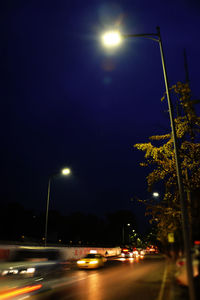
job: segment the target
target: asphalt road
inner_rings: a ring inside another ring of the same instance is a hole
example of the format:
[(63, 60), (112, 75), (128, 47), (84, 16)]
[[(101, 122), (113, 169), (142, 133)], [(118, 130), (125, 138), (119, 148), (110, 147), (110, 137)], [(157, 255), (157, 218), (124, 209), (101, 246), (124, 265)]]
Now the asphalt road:
[(73, 266), (68, 270), (62, 278), (51, 280), (46, 285), (46, 291), (31, 297), (32, 300), (39, 299), (58, 300), (60, 299), (75, 300), (142, 300), (148, 299), (149, 300), (163, 300), (164, 296), (166, 267), (165, 259), (160, 256), (156, 256), (154, 257), (148, 257), (143, 260), (135, 261), (137, 260), (125, 260), (115, 259), (109, 260), (103, 268), (95, 270), (80, 270)]

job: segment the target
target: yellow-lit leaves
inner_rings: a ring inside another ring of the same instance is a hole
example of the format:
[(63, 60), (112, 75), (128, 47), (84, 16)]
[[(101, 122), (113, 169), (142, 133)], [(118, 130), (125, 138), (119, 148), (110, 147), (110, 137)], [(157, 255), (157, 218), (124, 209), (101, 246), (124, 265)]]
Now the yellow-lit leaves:
[(164, 135), (158, 135), (149, 137), (150, 140), (161, 140), (170, 139), (171, 137), (171, 135), (170, 134), (166, 134)]
[[(151, 216), (151, 223), (157, 223), (158, 237), (162, 242), (167, 240), (167, 236), (168, 232), (176, 232), (180, 227), (181, 218), (179, 197), (174, 150), (174, 146), (172, 137), (170, 133), (162, 135), (154, 135), (149, 138), (150, 142), (135, 144), (134, 147), (139, 150), (144, 152), (145, 162), (140, 163), (141, 166), (146, 167), (150, 167), (150, 172), (147, 177), (148, 189), (150, 192), (155, 183), (160, 182), (165, 186), (165, 192), (162, 201), (156, 202), (151, 200), (143, 202), (146, 206), (146, 214)], [(170, 91), (174, 93), (176, 97), (179, 101), (179, 105), (182, 109), (175, 121), (176, 132), (179, 143), (178, 151), (180, 156), (181, 170), (183, 181), (185, 191), (193, 192), (200, 188), (200, 143), (197, 142), (197, 138), (200, 132), (200, 117), (197, 117), (193, 106), (196, 102), (191, 100), (191, 91), (188, 85), (180, 82), (170, 88)], [(166, 92), (164, 96), (161, 100), (165, 100)], [(194, 205), (199, 206), (199, 202)]]

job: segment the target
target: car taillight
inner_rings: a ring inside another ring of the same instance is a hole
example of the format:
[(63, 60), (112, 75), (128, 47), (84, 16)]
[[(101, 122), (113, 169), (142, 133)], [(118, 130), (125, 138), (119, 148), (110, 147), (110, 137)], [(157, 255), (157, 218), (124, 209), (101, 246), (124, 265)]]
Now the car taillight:
[(186, 263), (184, 261), (180, 261), (178, 262), (177, 263), (178, 266), (182, 266)]

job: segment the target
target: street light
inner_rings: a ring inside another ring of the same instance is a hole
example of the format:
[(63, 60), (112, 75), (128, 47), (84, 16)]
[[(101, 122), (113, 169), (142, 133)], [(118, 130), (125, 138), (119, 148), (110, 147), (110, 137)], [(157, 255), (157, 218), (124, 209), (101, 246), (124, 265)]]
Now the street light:
[(153, 194), (152, 194), (154, 198), (158, 198), (159, 197), (159, 193), (157, 192), (153, 192)]
[(45, 244), (45, 248), (47, 244), (47, 237), (48, 225), (48, 221), (49, 205), (50, 193), (51, 181), (54, 177), (60, 174), (64, 175), (65, 176), (70, 174), (71, 172), (72, 171), (68, 168), (63, 168), (60, 173), (56, 173), (56, 174), (50, 176), (48, 182), (48, 187), (47, 198), (46, 209), (46, 213), (45, 230), (45, 239), (44, 237)]
[(122, 39), (122, 37), (120, 33), (116, 31), (109, 31), (111, 32), (106, 32), (106, 33), (102, 35), (102, 41), (104, 45), (104, 46), (109, 47), (117, 46), (121, 43)]
[(125, 224), (123, 224), (122, 229), (122, 242), (124, 246), (125, 240), (125, 227), (124, 229), (125, 225), (128, 227), (130, 227), (131, 224), (129, 223)]
[(162, 65), (165, 84), (169, 113), (172, 132), (172, 137), (173, 139), (176, 168), (177, 177), (180, 199), (182, 224), (183, 235), (186, 258), (187, 273), (189, 284), (189, 290), (190, 300), (195, 300), (195, 295), (193, 277), (193, 271), (191, 255), (190, 250), (190, 243), (189, 224), (186, 203), (184, 195), (183, 183), (182, 179), (181, 168), (180, 160), (178, 150), (178, 145), (175, 124), (173, 116), (173, 110), (169, 87), (164, 55), (161, 36), (160, 29), (161, 28), (157, 27), (157, 33), (137, 34), (119, 34), (119, 32), (110, 32), (109, 35), (104, 34), (102, 37), (103, 44), (107, 46), (115, 46), (119, 45), (119, 42), (112, 43), (112, 41), (120, 41), (124, 38), (135, 37), (144, 37), (151, 40), (158, 42), (160, 50), (161, 59)]
[(61, 169), (63, 170), (61, 171), (63, 175), (69, 175), (71, 172), (72, 171), (68, 168), (63, 168), (65, 169)]

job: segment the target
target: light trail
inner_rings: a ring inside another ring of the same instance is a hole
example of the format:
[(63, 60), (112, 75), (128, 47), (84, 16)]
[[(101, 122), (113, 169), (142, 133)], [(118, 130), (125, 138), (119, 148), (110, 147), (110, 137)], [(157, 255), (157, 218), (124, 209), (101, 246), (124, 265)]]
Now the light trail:
[(3, 293), (5, 294), (0, 294), (0, 300), (8, 299), (28, 293), (35, 291), (41, 288), (42, 287), (41, 283), (40, 285), (29, 286), (23, 287), (25, 288), (20, 288), (7, 292)]

